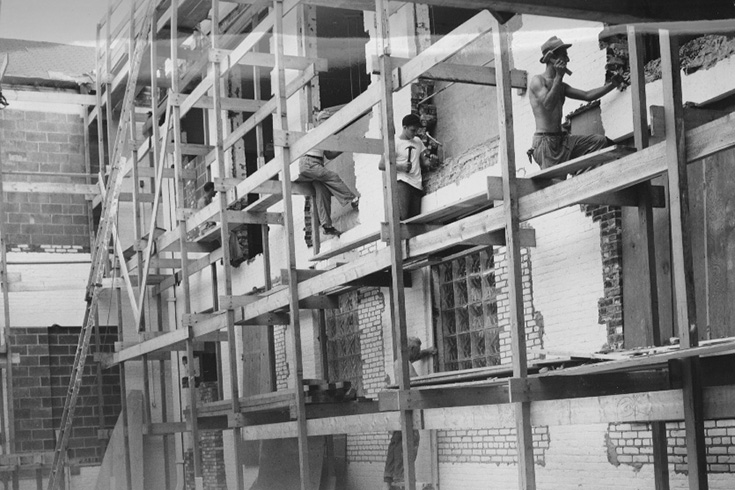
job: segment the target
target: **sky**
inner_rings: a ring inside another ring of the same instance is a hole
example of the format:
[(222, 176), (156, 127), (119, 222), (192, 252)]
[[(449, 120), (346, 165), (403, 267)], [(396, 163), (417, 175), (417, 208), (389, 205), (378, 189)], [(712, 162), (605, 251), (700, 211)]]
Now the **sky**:
[(96, 26), (106, 13), (108, 0), (0, 0), (0, 38), (6, 38), (53, 42), (91, 46), (95, 46)]

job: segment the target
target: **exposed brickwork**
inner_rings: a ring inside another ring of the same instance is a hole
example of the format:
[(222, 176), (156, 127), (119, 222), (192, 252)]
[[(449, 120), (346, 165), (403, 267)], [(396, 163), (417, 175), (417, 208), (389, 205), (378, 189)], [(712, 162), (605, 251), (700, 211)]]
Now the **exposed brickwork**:
[[(505, 247), (499, 247), (495, 249), (496, 279), (496, 286), (498, 290), (498, 323), (501, 328), (500, 341), (501, 364), (506, 364), (512, 362), (508, 285), (508, 272)], [(543, 316), (534, 308), (530, 253), (529, 249), (521, 249), (522, 277), (525, 328), (527, 349), (538, 349), (543, 347)], [(533, 357), (529, 352), (529, 358)]]
[[(384, 295), (379, 288), (363, 288), (358, 291), (357, 311), (359, 323), (359, 336), (362, 364), (361, 395), (373, 398), (377, 397), (377, 393), (385, 386), (384, 352), (383, 337), (383, 317), (386, 307)], [(347, 435), (347, 460), (351, 462), (384, 462), (390, 434), (382, 433)]]
[[(67, 327), (45, 328), (15, 328), (11, 330), (12, 352), (20, 354), (20, 364), (13, 366), (16, 437), (19, 451), (25, 452), (53, 450), (55, 443), (54, 430), (59, 427), (67, 392), (80, 329)], [(113, 429), (120, 411), (120, 396), (119, 371), (117, 367), (103, 371), (102, 385), (104, 426), (100, 428), (97, 389), (96, 369), (91, 353), (87, 360), (69, 443), (69, 457), (81, 464), (99, 463), (104, 455), (105, 442), (98, 439), (97, 429)], [(117, 327), (101, 327), (102, 352), (112, 352), (114, 343), (117, 339)]]
[(622, 213), (620, 207), (610, 206), (604, 206), (582, 205), (586, 215), (592, 217), (594, 222), (600, 222), (600, 237), (603, 271), (604, 297), (598, 301), (599, 323), (607, 325), (608, 345), (612, 348), (623, 348), (623, 331), (622, 294), (623, 283), (622, 278)]
[(352, 463), (361, 462), (384, 463), (386, 456), (391, 434), (387, 432), (381, 432), (377, 433), (371, 433), (347, 436), (347, 461)]
[[(639, 469), (645, 465), (653, 465), (653, 449), (651, 445), (651, 432), (649, 424), (641, 423), (625, 423), (621, 424), (610, 424), (608, 428), (608, 459), (612, 465), (629, 465)], [(735, 439), (735, 420), (710, 420), (705, 422), (705, 432), (707, 467), (708, 473), (735, 473), (735, 447), (733, 443)], [(687, 474), (687, 455), (685, 426), (684, 422), (674, 422), (666, 424), (669, 464), (675, 472)]]
[(472, 148), (462, 154), (457, 156), (447, 157), (441, 165), (433, 171), (425, 172), (424, 179), (424, 189), (426, 193), (431, 193), (447, 185), (456, 183), (471, 176), (481, 170), (487, 168), (494, 166), (498, 163), (498, 147), (499, 139), (495, 137), (483, 144)]
[(289, 368), (287, 360), (286, 347), (286, 326), (275, 326), (274, 329), (275, 361), (276, 377), (277, 390), (288, 389), (288, 384)]
[[(202, 469), (203, 489), (208, 490), (227, 490), (223, 443), (223, 430), (200, 430), (199, 435), (199, 440), (202, 456)], [(219, 400), (217, 382), (202, 382), (197, 389), (198, 402), (204, 404)], [(193, 460), (193, 452), (188, 449), (185, 456), (186, 490), (195, 490)]]
[(385, 386), (384, 371), (384, 349), (382, 325), (386, 307), (384, 295), (379, 288), (365, 288), (360, 290), (358, 299), (359, 305), (358, 310), (362, 364), (362, 395), (369, 397), (376, 397), (378, 392)]
[[(438, 454), (440, 463), (493, 463), (499, 465), (513, 465), (517, 463), (516, 437), (515, 429), (509, 428), (505, 429), (490, 429), (443, 431), (438, 431)], [(545, 462), (545, 455), (550, 443), (550, 439), (548, 427), (533, 427), (533, 439), (534, 453), (536, 464), (543, 466)]]
[[(10, 172), (5, 178), (6, 182), (18, 181), (27, 182), (85, 183), (85, 178), (41, 175), (16, 174), (12, 172), (85, 173), (85, 163), (82, 119), (77, 115), (24, 111), (6, 109), (0, 112), (0, 157), (3, 163), (3, 171)], [(4, 196), (7, 215), (6, 222), (7, 243), (10, 251), (23, 245), (23, 251), (76, 251), (75, 245), (85, 252), (89, 252), (89, 232), (86, 201), (84, 195), (6, 192)]]

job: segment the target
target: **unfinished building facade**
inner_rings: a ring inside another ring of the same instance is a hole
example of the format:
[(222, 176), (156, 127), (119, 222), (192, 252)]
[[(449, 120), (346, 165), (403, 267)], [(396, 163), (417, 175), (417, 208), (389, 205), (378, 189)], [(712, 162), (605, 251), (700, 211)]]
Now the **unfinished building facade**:
[[(78, 301), (86, 305), (64, 410), (50, 439), (56, 450), (27, 484), (105, 489), (366, 489), (384, 486), (385, 455), (394, 432), (402, 433), (405, 489), (732, 488), (735, 483), (733, 384), (728, 367), (734, 352), (731, 194), (734, 135), (733, 6), (724, 1), (664, 8), (656, 3), (584, 5), (565, 0), (516, 2), (428, 0), (424, 2), (165, 0), (111, 5), (100, 24), (95, 79), (81, 106), (87, 172), (96, 178), (74, 189), (85, 197), (94, 235), (83, 277), (88, 287)], [(621, 72), (626, 84), (593, 104), (565, 104), (566, 125), (572, 134), (603, 134), (616, 145), (543, 171), (526, 157), (535, 126), (527, 89), (530, 78), (543, 70), (540, 46), (553, 34), (570, 44), (570, 85), (588, 89)], [(98, 433), (105, 456), (91, 466), (74, 454), (80, 394), (92, 379), (83, 377), (85, 359), (121, 393), (118, 425)], [(420, 215), (400, 221), (396, 197), (395, 140), (407, 113), (421, 117), (423, 142), (441, 163), (424, 172)], [(340, 235), (322, 233), (313, 185), (299, 178), (299, 160), (315, 149), (342, 153), (325, 164), (360, 196), (359, 205), (333, 205), (331, 218)], [(419, 375), (409, 380), (409, 336), (437, 351), (414, 365)], [(1, 112), (4, 132), (18, 130), (9, 106)], [(3, 240), (12, 223), (7, 187)], [(3, 141), (2, 162), (18, 160)], [(100, 341), (115, 335), (114, 354)], [(23, 258), (42, 251), (18, 249)], [(25, 451), (17, 440), (8, 453)]]

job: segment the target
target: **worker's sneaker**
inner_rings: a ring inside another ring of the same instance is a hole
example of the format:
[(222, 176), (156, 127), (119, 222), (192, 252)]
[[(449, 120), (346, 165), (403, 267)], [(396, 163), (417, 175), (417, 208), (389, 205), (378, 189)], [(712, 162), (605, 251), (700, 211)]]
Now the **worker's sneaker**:
[(359, 197), (355, 197), (350, 203), (353, 209), (358, 209), (359, 205)]
[(323, 226), (323, 231), (325, 235), (340, 236), (340, 232), (335, 228), (331, 226)]

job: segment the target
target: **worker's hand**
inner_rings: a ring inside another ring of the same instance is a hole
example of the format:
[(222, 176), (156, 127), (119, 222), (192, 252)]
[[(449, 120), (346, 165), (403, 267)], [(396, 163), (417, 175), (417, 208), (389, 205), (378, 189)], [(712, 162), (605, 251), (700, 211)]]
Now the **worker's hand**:
[(433, 356), (438, 354), (438, 349), (435, 347), (430, 347), (430, 348), (426, 350), (430, 353), (429, 354)]
[(625, 80), (623, 76), (617, 73), (613, 74), (610, 80), (610, 84), (611, 83), (616, 87), (620, 87), (622, 83), (623, 84)]
[(412, 166), (411, 162), (408, 162), (404, 164), (402, 163), (397, 163), (395, 168), (399, 171), (406, 172), (410, 172), (412, 167)]
[(556, 72), (556, 77), (558, 78), (562, 78), (566, 73), (567, 68), (567, 64), (566, 60), (559, 58), (557, 58), (554, 62), (553, 66)]

